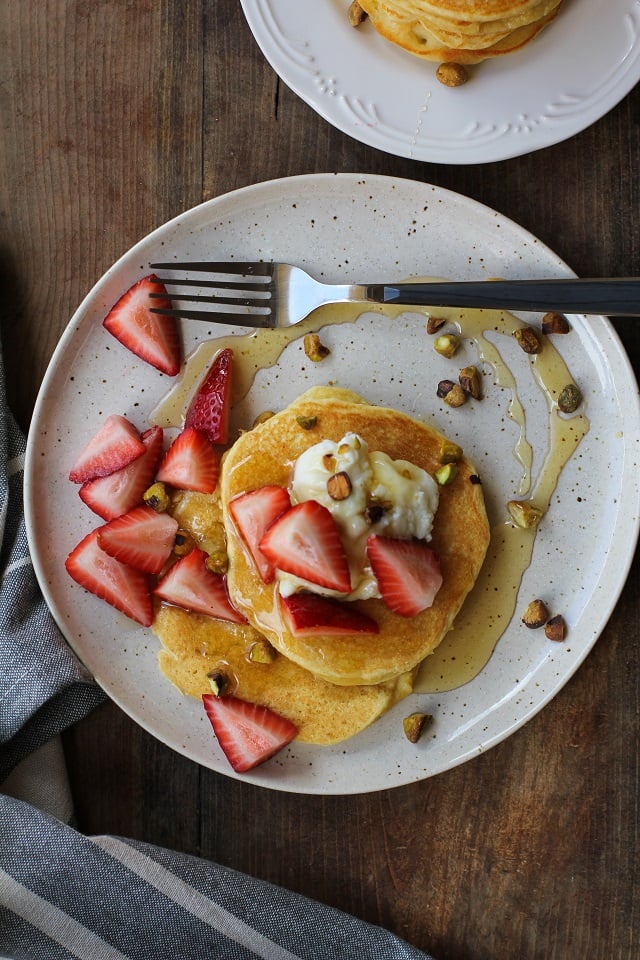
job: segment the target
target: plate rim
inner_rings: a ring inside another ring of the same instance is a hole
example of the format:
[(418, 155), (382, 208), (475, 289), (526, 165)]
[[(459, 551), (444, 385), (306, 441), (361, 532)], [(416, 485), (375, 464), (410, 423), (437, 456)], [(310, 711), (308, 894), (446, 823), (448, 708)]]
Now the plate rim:
[[(339, 96), (324, 96), (309, 89), (286, 68), (286, 61), (279, 44), (263, 33), (260, 20), (264, 17), (264, 3), (282, 2), (282, 0), (240, 0), (243, 12), (254, 39), (266, 61), (286, 86), (325, 121), (344, 134), (366, 145), (392, 155), (420, 162), (444, 163), (454, 165), (470, 165), (491, 162), (499, 162), (530, 154), (563, 142), (582, 132), (600, 120), (613, 109), (630, 93), (640, 80), (640, 53), (635, 56), (630, 67), (608, 94), (574, 119), (554, 132), (549, 128), (546, 136), (539, 143), (527, 144), (524, 134), (520, 141), (501, 139), (497, 143), (514, 143), (506, 149), (484, 147), (478, 156), (448, 145), (443, 147), (430, 143), (418, 146), (408, 134), (393, 146), (384, 143), (381, 137), (375, 137), (375, 122), (361, 122), (350, 126), (332, 107)], [(418, 60), (408, 53), (401, 51), (407, 58)], [(523, 117), (522, 122), (526, 126), (529, 118)], [(505, 62), (509, 58), (500, 58), (497, 63)], [(566, 16), (566, 11), (560, 11), (559, 16)]]
[[(31, 479), (36, 451), (35, 438), (50, 379), (54, 377), (57, 361), (73, 338), (78, 323), (96, 294), (127, 261), (135, 259), (138, 251), (184, 219), (208, 207), (212, 208), (239, 195), (244, 198), (252, 192), (277, 189), (282, 183), (318, 184), (339, 179), (346, 183), (365, 180), (373, 189), (376, 183), (382, 183), (387, 189), (400, 183), (403, 188), (415, 187), (416, 180), (385, 175), (354, 173), (321, 173), (269, 179), (232, 190), (196, 205), (157, 227), (120, 256), (94, 284), (71, 316), (53, 352), (39, 390), (29, 431), (25, 459), (25, 518), (29, 548), (37, 578), (47, 604), (57, 622), (57, 604), (51, 605), (44, 572), (40, 569), (39, 554), (35, 537), (33, 497), (35, 493)], [(241, 780), (285, 792), (316, 794), (320, 793), (345, 795), (383, 790), (425, 779), (466, 762), (479, 752), (484, 752), (509, 737), (531, 719), (559, 693), (588, 656), (614, 610), (627, 580), (640, 530), (640, 510), (636, 510), (635, 527), (624, 562), (619, 565), (615, 598), (597, 631), (595, 638), (573, 662), (571, 671), (563, 673), (562, 682), (548, 691), (535, 707), (524, 711), (520, 719), (504, 730), (494, 733), (481, 748), (468, 749), (444, 768), (403, 779), (400, 783), (377, 784), (368, 788), (332, 789), (332, 785), (311, 783), (309, 790), (283, 781), (273, 781), (268, 776), (260, 778), (235, 777)], [(549, 248), (523, 227), (479, 201), (448, 189), (418, 182), (424, 189), (431, 189), (456, 204), (470, 205), (483, 215), (498, 216), (501, 222), (509, 225), (520, 236), (535, 240), (537, 249), (550, 256), (560, 268), (571, 274), (570, 268)], [(154, 737), (195, 762), (206, 765), (188, 749), (180, 749), (142, 720), (107, 689), (108, 696), (139, 725)], [(609, 338), (616, 348), (618, 362), (622, 363), (631, 382), (636, 384), (636, 377), (621, 339), (609, 320), (603, 317)], [(634, 406), (636, 421), (640, 423), (640, 402), (636, 389)], [(209, 767), (227, 776), (234, 776), (231, 770), (219, 770), (217, 766)], [(640, 486), (636, 490), (636, 506), (640, 508)], [(67, 640), (70, 647), (75, 651), (73, 644)]]

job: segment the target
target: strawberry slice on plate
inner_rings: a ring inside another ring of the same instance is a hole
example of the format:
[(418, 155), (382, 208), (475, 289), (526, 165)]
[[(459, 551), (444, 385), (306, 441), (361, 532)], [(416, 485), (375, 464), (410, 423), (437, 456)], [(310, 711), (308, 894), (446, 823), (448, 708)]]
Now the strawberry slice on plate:
[(244, 616), (234, 608), (229, 599), (225, 577), (210, 571), (206, 566), (207, 554), (198, 548), (193, 548), (189, 553), (172, 566), (159, 582), (153, 592), (160, 599), (192, 612), (206, 615), (218, 619), (239, 623), (246, 623)]
[(159, 513), (145, 505), (140, 505), (104, 525), (98, 529), (98, 543), (101, 549), (119, 561), (140, 571), (151, 574), (159, 574), (172, 554), (179, 523), (168, 513)]
[(245, 772), (268, 760), (294, 739), (298, 730), (292, 722), (264, 706), (250, 703), (234, 696), (217, 697), (213, 694), (203, 694), (202, 701), (220, 746), (235, 772)]
[(274, 579), (276, 569), (260, 549), (260, 541), (271, 524), (291, 507), (289, 493), (285, 488), (274, 485), (268, 485), (237, 496), (229, 504), (229, 511), (249, 551), (263, 582), (268, 583)]
[(229, 419), (231, 404), (233, 353), (230, 348), (224, 348), (215, 355), (209, 371), (190, 404), (185, 419), (185, 427), (194, 427), (204, 432), (211, 444), (226, 444), (229, 436)]
[(139, 457), (145, 452), (145, 446), (136, 428), (123, 416), (115, 414), (107, 417), (102, 426), (84, 448), (74, 464), (69, 474), (69, 479), (76, 483), (84, 483), (97, 477), (107, 476), (125, 467)]
[(132, 619), (146, 627), (151, 625), (153, 618), (153, 604), (146, 575), (130, 567), (111, 557), (101, 549), (98, 543), (98, 530), (93, 530), (72, 550), (65, 563), (66, 569), (72, 578), (82, 587), (108, 603)]
[[(175, 376), (180, 371), (182, 352), (176, 318), (151, 313), (151, 307), (165, 308), (170, 309), (172, 305), (165, 286), (152, 274), (135, 283), (116, 303), (111, 309), (103, 322), (104, 327), (129, 350), (144, 361), (170, 376)], [(151, 299), (149, 293), (163, 294), (160, 299)]]
[(394, 612), (406, 617), (412, 617), (431, 606), (443, 581), (439, 558), (436, 552), (423, 541), (394, 539), (378, 535), (370, 535), (367, 541), (367, 555), (377, 582), (380, 593), (386, 606)]
[(328, 509), (313, 499), (295, 505), (273, 523), (259, 542), (259, 549), (277, 569), (322, 587), (342, 593), (349, 593), (351, 589), (349, 565), (336, 522)]
[(125, 467), (105, 477), (98, 477), (83, 484), (78, 491), (80, 497), (89, 508), (105, 520), (109, 521), (125, 513), (142, 502), (144, 493), (153, 481), (162, 455), (163, 439), (163, 429), (154, 425), (140, 436), (145, 449), (144, 453)]
[(308, 592), (300, 592), (281, 598), (286, 622), (294, 636), (343, 635), (362, 633), (379, 633), (379, 625), (374, 619), (353, 606), (352, 602), (344, 602)]
[(193, 427), (186, 427), (176, 438), (165, 453), (157, 472), (157, 479), (179, 489), (195, 491), (203, 493), (213, 493), (216, 487), (219, 473), (219, 462), (216, 452), (203, 432)]

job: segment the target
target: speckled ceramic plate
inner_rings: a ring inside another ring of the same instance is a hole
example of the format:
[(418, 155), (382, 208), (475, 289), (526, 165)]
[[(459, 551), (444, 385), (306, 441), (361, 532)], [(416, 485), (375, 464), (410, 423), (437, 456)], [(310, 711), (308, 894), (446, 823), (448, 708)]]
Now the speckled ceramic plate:
[[(168, 391), (171, 381), (131, 355), (106, 333), (101, 322), (112, 303), (158, 259), (265, 258), (296, 262), (329, 281), (400, 279), (413, 275), (465, 278), (563, 276), (571, 272), (555, 255), (518, 226), (477, 203), (429, 185), (381, 177), (344, 174), (304, 176), (254, 185), (200, 205), (156, 230), (120, 259), (91, 290), (70, 322), (54, 354), (39, 395), (29, 437), (26, 470), (26, 513), (33, 560), (44, 595), (65, 637), (105, 691), (137, 722), (176, 751), (231, 777), (199, 702), (183, 696), (158, 673), (156, 638), (79, 588), (66, 574), (63, 561), (75, 544), (99, 521), (81, 502), (67, 475), (74, 457), (108, 414), (119, 411), (143, 429), (149, 412)], [(295, 744), (245, 778), (273, 789), (306, 793), (352, 793), (378, 790), (426, 778), (468, 760), (517, 730), (562, 688), (591, 649), (608, 618), (626, 578), (638, 529), (640, 420), (636, 385), (624, 351), (608, 320), (574, 316), (571, 335), (556, 338), (558, 349), (583, 391), (591, 428), (563, 471), (522, 582), (515, 611), (486, 667), (471, 681), (450, 692), (414, 695), (365, 731), (333, 749)], [(365, 313), (358, 322), (329, 326), (321, 333), (333, 352), (322, 364), (306, 363), (299, 341), (291, 343), (274, 368), (261, 372), (245, 402), (245, 414), (282, 406), (313, 383), (335, 380), (369, 398), (430, 419), (460, 442), (480, 467), (492, 525), (504, 521), (504, 502), (516, 493), (522, 470), (513, 455), (515, 435), (507, 415), (511, 392), (487, 374), (484, 400), (454, 411), (436, 397), (435, 386), (446, 364), (425, 334), (424, 316), (409, 312), (400, 322)], [(533, 476), (547, 442), (547, 410), (526, 365), (516, 378), (518, 396), (527, 411), (527, 433), (534, 449)], [(567, 641), (555, 644), (519, 623), (523, 603), (540, 594), (550, 596), (568, 623)], [(401, 721), (409, 706), (434, 715), (429, 734), (414, 746), (403, 737)], [(212, 333), (208, 326), (189, 323), (182, 328), (187, 354)]]
[(525, 154), (567, 139), (597, 121), (630, 91), (640, 78), (639, 9), (636, 0), (566, 0), (556, 20), (520, 52), (472, 68), (470, 81), (456, 89), (444, 87), (435, 78), (436, 63), (425, 63), (381, 38), (367, 21), (356, 29), (347, 23), (348, 0), (326, 0), (309, 6), (287, 0), (241, 0), (246, 18), (265, 57), (288, 86), (328, 122), (359, 141), (398, 156), (439, 163), (462, 164), (496, 161)]

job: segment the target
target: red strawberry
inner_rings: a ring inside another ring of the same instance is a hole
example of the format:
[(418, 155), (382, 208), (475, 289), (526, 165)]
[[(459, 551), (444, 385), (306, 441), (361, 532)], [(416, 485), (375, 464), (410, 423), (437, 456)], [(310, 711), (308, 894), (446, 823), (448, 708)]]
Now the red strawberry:
[(206, 566), (207, 554), (195, 547), (185, 556), (172, 566), (160, 581), (153, 592), (161, 599), (195, 613), (199, 613), (219, 619), (240, 623), (246, 622), (244, 617), (233, 607), (229, 599), (225, 577), (208, 570)]
[(226, 347), (217, 353), (206, 377), (192, 400), (187, 412), (185, 422), (186, 427), (194, 427), (204, 432), (212, 444), (226, 444), (228, 439), (231, 396), (233, 351)]
[(248, 702), (232, 696), (218, 697), (213, 694), (203, 694), (203, 703), (220, 746), (235, 772), (245, 772), (268, 760), (294, 739), (298, 731), (293, 723), (266, 707)]
[(344, 602), (312, 593), (302, 592), (281, 598), (288, 626), (294, 635), (342, 635), (360, 633), (379, 633), (379, 626), (376, 621), (356, 608), (349, 602)]
[(98, 477), (83, 484), (79, 490), (80, 497), (87, 506), (105, 520), (109, 521), (121, 515), (141, 503), (145, 491), (151, 484), (155, 476), (162, 453), (163, 431), (159, 426), (154, 426), (140, 436), (146, 450), (143, 454), (127, 466), (105, 477)]
[(349, 593), (351, 588), (348, 561), (335, 520), (329, 510), (316, 501), (310, 500), (294, 505), (270, 526), (260, 541), (259, 548), (273, 565), (280, 570), (320, 586), (343, 593)]
[(269, 526), (291, 506), (288, 492), (285, 488), (273, 485), (268, 485), (235, 497), (229, 504), (230, 513), (249, 551), (263, 581), (269, 584), (274, 578), (276, 570), (259, 548), (260, 542)]
[(98, 530), (93, 530), (74, 548), (64, 564), (71, 577), (82, 587), (113, 606), (129, 617), (147, 627), (151, 625), (153, 618), (153, 605), (148, 583), (144, 574), (127, 566), (105, 553), (98, 545)]
[(219, 464), (216, 452), (203, 433), (192, 426), (184, 430), (178, 435), (164, 455), (157, 473), (157, 479), (180, 489), (196, 491), (204, 493), (213, 493), (216, 487), (219, 473)]
[(105, 420), (103, 425), (85, 447), (69, 473), (69, 479), (76, 483), (83, 483), (92, 479), (109, 475), (125, 467), (145, 452), (145, 447), (136, 429), (123, 415), (111, 415)]
[[(138, 357), (170, 376), (174, 376), (179, 372), (181, 364), (181, 348), (177, 323), (174, 317), (162, 316), (151, 312), (152, 307), (171, 309), (171, 301), (165, 287), (153, 274), (137, 282), (123, 295), (111, 309), (103, 322), (104, 327), (118, 340)], [(150, 299), (150, 292), (163, 294), (165, 299)]]
[(98, 543), (101, 549), (119, 561), (146, 573), (159, 574), (172, 553), (179, 522), (167, 513), (158, 513), (148, 506), (141, 504), (98, 529)]
[(377, 535), (370, 535), (367, 541), (367, 554), (383, 600), (392, 611), (406, 617), (414, 616), (431, 606), (443, 581), (438, 554), (423, 541), (393, 539)]

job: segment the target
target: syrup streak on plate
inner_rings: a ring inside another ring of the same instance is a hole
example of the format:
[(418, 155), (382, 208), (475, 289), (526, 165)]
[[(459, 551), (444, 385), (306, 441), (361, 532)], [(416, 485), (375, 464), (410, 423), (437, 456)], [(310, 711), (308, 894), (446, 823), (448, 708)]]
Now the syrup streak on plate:
[[(603, 318), (569, 317), (573, 332), (553, 338), (552, 369), (528, 357), (496, 321), (450, 312), (451, 322), (461, 328), (462, 346), (452, 361), (435, 354), (421, 312), (356, 311), (347, 319), (342, 308), (334, 314), (325, 310), (305, 322), (317, 326), (332, 352), (321, 364), (308, 362), (301, 344), (302, 325), (286, 339), (279, 330), (248, 337), (244, 331), (200, 323), (184, 323), (185, 354), (204, 362), (214, 337), (230, 338), (243, 372), (233, 417), (244, 427), (265, 409), (279, 410), (315, 383), (335, 382), (377, 402), (432, 421), (473, 458), (481, 478), (493, 531), (505, 532), (505, 502), (526, 496), (549, 508), (537, 532), (530, 562), (528, 537), (519, 537), (522, 580), (489, 583), (494, 635), (501, 638), (482, 670), (474, 675), (490, 651), (463, 666), (472, 679), (450, 690), (441, 678), (458, 670), (443, 646), (442, 669), (423, 682), (430, 691), (403, 702), (358, 736), (336, 747), (321, 748), (295, 743), (246, 778), (265, 787), (301, 793), (355, 793), (387, 788), (429, 777), (467, 760), (513, 733), (558, 692), (585, 658), (606, 623), (626, 579), (638, 532), (640, 417), (635, 379), (612, 325)], [(45, 597), (68, 642), (111, 697), (139, 724), (179, 752), (228, 776), (235, 776), (218, 748), (199, 701), (181, 695), (159, 672), (157, 639), (76, 586), (64, 571), (64, 559), (75, 544), (100, 521), (83, 506), (67, 473), (76, 453), (109, 413), (120, 412), (142, 429), (173, 383), (125, 351), (101, 326), (109, 307), (157, 260), (277, 258), (299, 264), (329, 283), (373, 277), (450, 276), (465, 279), (570, 275), (568, 267), (526, 231), (486, 207), (431, 185), (378, 176), (320, 174), (266, 182), (209, 201), (162, 226), (121, 258), (93, 288), (75, 313), (54, 354), (37, 401), (29, 437), (25, 475), (25, 516), (34, 566)], [(436, 397), (436, 383), (473, 361), (482, 367), (485, 398), (453, 410)], [(538, 595), (565, 617), (569, 630), (566, 643), (552, 643), (519, 622), (524, 605)], [(585, 394), (584, 415), (565, 421), (553, 415), (553, 389), (569, 373)], [(408, 705), (435, 715), (434, 725), (416, 746), (405, 740), (401, 721)], [(555, 440), (549, 426), (569, 430), (573, 447), (588, 420), (589, 428), (570, 457), (566, 440)], [(471, 635), (483, 632), (470, 604), (468, 609)], [(540, 320), (523, 314), (521, 322)]]
[(348, 0), (328, 0), (310, 5), (283, 0), (241, 0), (247, 21), (266, 59), (286, 84), (328, 122), (359, 141), (396, 155), (424, 161), (455, 164), (487, 162), (522, 155), (564, 140), (582, 131), (614, 107), (640, 79), (640, 10), (636, 0), (566, 0), (556, 19), (521, 51), (471, 68), (471, 80), (457, 89), (443, 87), (435, 78), (436, 63), (423, 62), (380, 37), (369, 22), (353, 29), (347, 22)]

